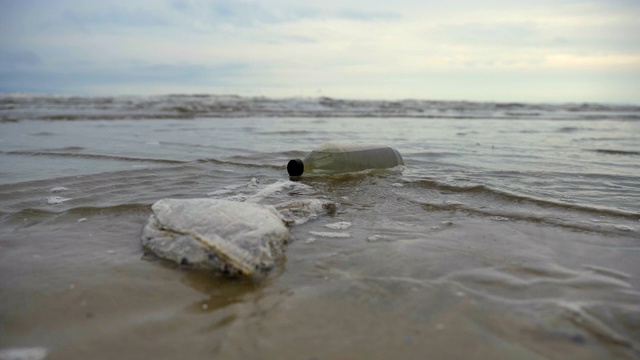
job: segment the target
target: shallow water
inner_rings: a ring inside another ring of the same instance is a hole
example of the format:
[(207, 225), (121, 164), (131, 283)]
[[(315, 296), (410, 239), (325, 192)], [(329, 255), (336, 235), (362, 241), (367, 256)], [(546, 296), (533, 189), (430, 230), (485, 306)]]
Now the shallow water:
[[(640, 124), (635, 107), (411, 102), (398, 103), (340, 103), (336, 100), (284, 100), (190, 97), (106, 99), (79, 98), (3, 98), (0, 137), (0, 349), (44, 349), (47, 359), (99, 358), (295, 358), (312, 359), (377, 358), (537, 358), (590, 359), (640, 357)], [(252, 280), (231, 279), (181, 267), (144, 255), (139, 238), (153, 202), (165, 198), (209, 197), (272, 204), (299, 198), (322, 198), (338, 203), (337, 212), (293, 227), (285, 259), (265, 278)], [(332, 176), (306, 176), (291, 182), (286, 175), (285, 163), (325, 141), (357, 141), (390, 144), (404, 154), (405, 167)], [(381, 117), (371, 109), (385, 109), (396, 116)]]

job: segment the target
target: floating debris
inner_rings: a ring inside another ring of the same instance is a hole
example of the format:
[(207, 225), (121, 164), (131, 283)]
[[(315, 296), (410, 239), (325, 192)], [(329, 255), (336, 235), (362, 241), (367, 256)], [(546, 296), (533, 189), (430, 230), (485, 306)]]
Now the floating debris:
[(155, 203), (152, 207), (153, 212), (143, 230), (142, 243), (147, 250), (157, 256), (181, 264), (199, 268), (216, 270), (233, 275), (238, 274), (250, 276), (271, 268), (279, 257), (283, 254), (285, 245), (289, 238), (289, 232), (274, 207), (254, 204), (215, 199), (164, 199)]
[(291, 201), (272, 206), (218, 199), (201, 198), (203, 199), (163, 199), (152, 205), (152, 214), (143, 230), (142, 237), (142, 245), (151, 253), (161, 258), (192, 267), (219, 271), (231, 275), (242, 275), (251, 276), (270, 269), (283, 254), (290, 235), (286, 225), (297, 225), (323, 214), (335, 212), (335, 204), (329, 201), (312, 199)]
[(302, 200), (294, 200), (275, 205), (276, 210), (278, 210), (283, 220), (288, 226), (305, 224), (308, 221), (316, 218), (317, 216), (325, 214), (334, 214), (336, 211), (336, 204), (330, 201), (318, 199), (304, 199)]

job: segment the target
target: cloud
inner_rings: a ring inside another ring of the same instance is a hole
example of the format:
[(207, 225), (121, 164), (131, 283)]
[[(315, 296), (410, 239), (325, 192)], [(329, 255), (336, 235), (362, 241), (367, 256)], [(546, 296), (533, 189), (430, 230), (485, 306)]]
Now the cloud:
[(350, 20), (365, 21), (397, 21), (401, 19), (402, 15), (396, 12), (386, 11), (376, 11), (357, 9), (343, 9), (337, 12), (338, 17)]
[(15, 51), (7, 50), (2, 49), (4, 50), (0, 50), (0, 63), (2, 67), (7, 68), (15, 68), (30, 67), (37, 66), (42, 64), (42, 60), (35, 52), (26, 50), (19, 50)]
[(640, 72), (640, 54), (632, 55), (594, 55), (580, 56), (569, 54), (554, 54), (546, 57), (545, 62), (554, 67), (577, 69), (583, 68), (591, 70), (598, 69), (615, 69), (619, 72), (625, 70), (625, 68)]
[(76, 93), (139, 92), (220, 91), (281, 96), (312, 95), (320, 88), (326, 96), (367, 97), (425, 97), (467, 99), (514, 100), (522, 101), (552, 93), (549, 89), (561, 83), (564, 97), (595, 96), (575, 101), (640, 99), (640, 93), (629, 85), (631, 80), (640, 78), (640, 64), (640, 2), (628, 0), (553, 0), (525, 1), (488, 0), (481, 3), (469, 0), (435, 1), (399, 0), (393, 3), (381, 0), (326, 0), (322, 2), (225, 0), (136, 0), (101, 2), (73, 0), (39, 1), (32, 0), (14, 1), (0, 0), (0, 91), (60, 91)]
[(135, 27), (160, 27), (169, 25), (170, 21), (166, 17), (143, 8), (134, 8), (132, 9), (111, 5), (104, 9), (97, 9), (90, 11), (82, 11), (75, 9), (68, 9), (63, 12), (60, 19), (62, 23), (85, 27), (122, 27), (126, 28)]
[(247, 64), (239, 63), (232, 63), (210, 66), (195, 64), (120, 64), (115, 67), (105, 67), (101, 64), (82, 62), (71, 68), (65, 69), (48, 69), (44, 68), (32, 69), (0, 69), (0, 91), (7, 92), (23, 92), (27, 91), (42, 92), (51, 92), (59, 89), (65, 92), (74, 92), (80, 88), (86, 89), (91, 88), (98, 89), (106, 84), (112, 88), (119, 86), (125, 93), (130, 85), (143, 84), (147, 86), (158, 86), (169, 87), (173, 84), (189, 84), (193, 86), (225, 87), (233, 85), (237, 78), (245, 77), (247, 72), (251, 70)]
[(475, 46), (481, 44), (485, 45), (487, 44), (508, 47), (514, 46), (519, 47), (530, 45), (532, 41), (537, 33), (536, 27), (531, 24), (516, 22), (501, 23), (488, 24), (478, 23), (452, 24), (446, 24), (438, 26), (435, 32), (436, 35), (453, 43), (458, 43), (471, 44)]

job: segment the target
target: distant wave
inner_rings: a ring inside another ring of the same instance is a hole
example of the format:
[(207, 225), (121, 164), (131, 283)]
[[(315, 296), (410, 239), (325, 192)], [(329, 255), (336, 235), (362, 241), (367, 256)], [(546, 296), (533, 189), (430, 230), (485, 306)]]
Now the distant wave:
[(640, 106), (633, 105), (585, 104), (540, 104), (421, 100), (417, 99), (393, 100), (359, 100), (337, 99), (327, 97), (276, 99), (261, 97), (243, 97), (232, 95), (191, 95), (84, 97), (0, 94), (0, 117), (3, 122), (34, 119), (63, 121), (86, 120), (216, 118), (254, 117), (348, 117), (450, 119), (503, 119), (589, 120), (615, 119), (622, 120), (640, 120)]
[(75, 153), (60, 152), (38, 151), (12, 151), (8, 152), (0, 152), (0, 154), (9, 155), (43, 156), (62, 157), (67, 157), (91, 159), (112, 160), (139, 162), (149, 162), (171, 164), (177, 164), (186, 163), (187, 161), (165, 159), (143, 158), (127, 157), (123, 156), (107, 155), (97, 154)]
[(627, 155), (638, 156), (640, 155), (640, 151), (629, 151), (623, 150), (603, 149), (593, 149), (589, 151), (591, 151), (605, 154), (616, 155)]
[(302, 130), (284, 130), (280, 131), (267, 131), (257, 132), (258, 134), (269, 135), (302, 135), (315, 134), (318, 132), (314, 132)]

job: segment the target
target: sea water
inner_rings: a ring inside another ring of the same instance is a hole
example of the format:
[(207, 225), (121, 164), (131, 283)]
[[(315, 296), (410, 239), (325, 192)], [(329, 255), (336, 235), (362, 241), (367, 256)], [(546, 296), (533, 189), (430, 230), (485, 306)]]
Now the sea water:
[[(177, 356), (185, 358), (298, 358), (391, 357), (504, 358), (636, 358), (640, 351), (640, 107), (584, 104), (512, 104), (416, 101), (350, 101), (324, 98), (279, 100), (225, 96), (193, 96), (86, 98), (20, 95), (0, 97), (0, 349), (39, 348), (51, 358), (114, 358), (126, 349), (128, 357)], [(273, 204), (302, 199), (323, 199), (336, 203), (335, 213), (322, 216), (301, 215), (292, 229), (285, 259), (264, 279), (253, 281), (227, 278), (181, 267), (144, 254), (139, 238), (153, 203), (161, 198), (195, 198), (200, 197)], [(289, 180), (285, 167), (289, 159), (302, 157), (317, 145), (328, 141), (390, 144), (404, 156), (404, 167)]]

